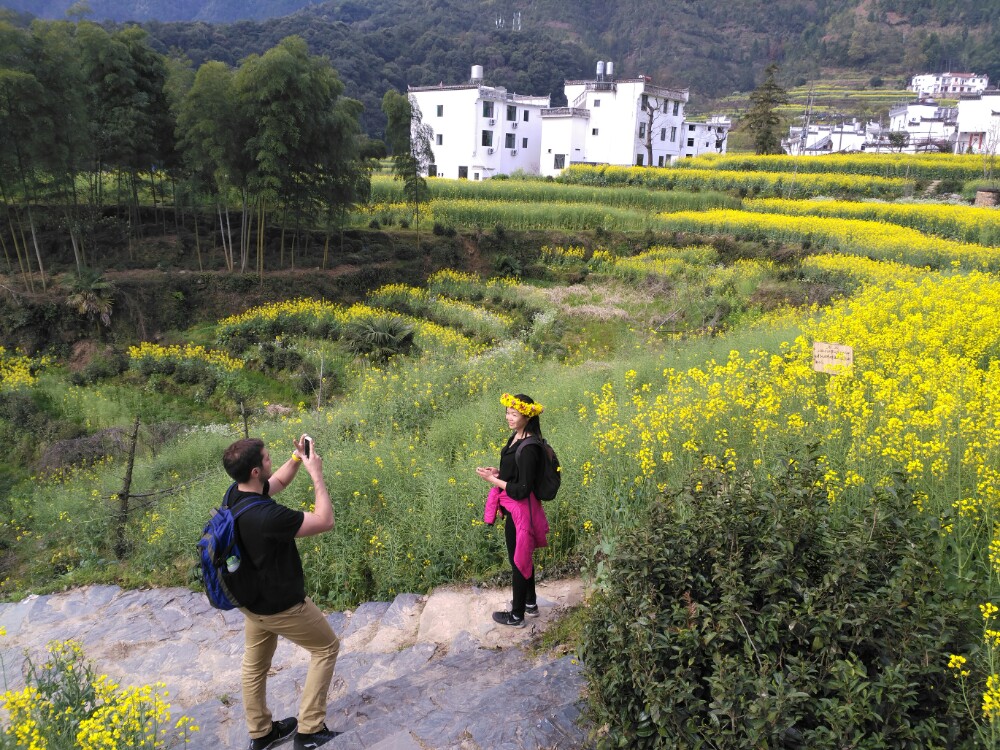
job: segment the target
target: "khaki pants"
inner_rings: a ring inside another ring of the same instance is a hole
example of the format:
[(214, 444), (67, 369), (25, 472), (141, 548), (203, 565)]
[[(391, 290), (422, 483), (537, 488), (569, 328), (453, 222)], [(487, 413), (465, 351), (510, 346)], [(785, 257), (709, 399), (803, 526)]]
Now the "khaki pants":
[(250, 738), (264, 737), (271, 729), (272, 717), (266, 701), (266, 681), (279, 635), (311, 652), (311, 660), (301, 699), (297, 731), (308, 734), (320, 731), (324, 725), (327, 708), (328, 692), (339, 650), (339, 640), (320, 610), (310, 599), (274, 615), (258, 615), (241, 608), (245, 618), (245, 650), (242, 663), (243, 701)]

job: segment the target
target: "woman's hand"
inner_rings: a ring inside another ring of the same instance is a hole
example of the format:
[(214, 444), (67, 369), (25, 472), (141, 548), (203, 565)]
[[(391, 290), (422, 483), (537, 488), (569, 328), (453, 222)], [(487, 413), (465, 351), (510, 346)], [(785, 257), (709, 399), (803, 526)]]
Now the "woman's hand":
[(492, 484), (494, 479), (498, 478), (499, 470), (495, 467), (477, 467), (476, 472), (481, 479)]

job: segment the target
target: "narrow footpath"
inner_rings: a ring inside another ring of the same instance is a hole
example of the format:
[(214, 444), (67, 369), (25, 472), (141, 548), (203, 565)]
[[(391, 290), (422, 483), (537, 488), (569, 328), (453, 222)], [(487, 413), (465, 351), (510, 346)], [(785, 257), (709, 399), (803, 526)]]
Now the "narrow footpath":
[[(530, 658), (524, 648), (561, 610), (581, 603), (584, 588), (578, 579), (541, 582), (537, 589), (541, 614), (521, 629), (498, 625), (491, 620), (491, 611), (509, 608), (509, 589), (447, 586), (425, 596), (401, 594), (392, 602), (368, 602), (351, 611), (329, 613), (327, 618), (341, 639), (341, 649), (331, 689), (327, 725), (345, 733), (326, 746), (333, 750), (565, 750), (588, 747), (582, 719), (584, 679), (573, 655), (549, 654)], [(240, 693), (240, 663), (242, 652), (242, 614), (211, 609), (204, 595), (180, 588), (126, 591), (114, 586), (89, 586), (58, 594), (30, 597), (18, 603), (0, 604), (0, 651), (8, 689), (23, 687), (21, 670), (26, 652), (39, 656), (51, 640), (77, 640), (96, 669), (124, 685), (166, 683), (174, 719), (183, 714), (193, 717), (200, 728), (188, 748), (241, 750), (247, 743)], [(268, 683), (269, 702), (276, 718), (295, 714), (308, 663), (307, 653), (281, 639)]]

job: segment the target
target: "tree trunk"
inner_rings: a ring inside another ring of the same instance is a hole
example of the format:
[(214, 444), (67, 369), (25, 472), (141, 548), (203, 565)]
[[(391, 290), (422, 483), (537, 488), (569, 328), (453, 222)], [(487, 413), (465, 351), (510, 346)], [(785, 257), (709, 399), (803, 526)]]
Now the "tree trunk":
[(114, 552), (117, 559), (122, 560), (128, 553), (129, 547), (126, 535), (129, 507), (130, 487), (131, 485), (140, 419), (136, 416), (131, 434), (129, 451), (127, 459), (126, 472), (124, 476), (122, 489), (118, 494), (119, 506), (115, 520), (115, 533)]
[(43, 263), (35, 225), (31, 208), (29, 203), (28, 212), (29, 224), (34, 248), (39, 268), (39, 272), (42, 284), (43, 292), (47, 290), (47, 285)]

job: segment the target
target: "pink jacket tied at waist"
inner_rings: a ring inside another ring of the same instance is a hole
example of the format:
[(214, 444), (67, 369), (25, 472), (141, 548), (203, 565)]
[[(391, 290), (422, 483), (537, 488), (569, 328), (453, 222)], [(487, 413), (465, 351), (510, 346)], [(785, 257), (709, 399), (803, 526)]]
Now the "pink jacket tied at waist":
[(494, 487), (489, 492), (484, 509), (484, 522), (490, 525), (494, 523), (499, 507), (503, 507), (512, 516), (516, 534), (514, 562), (521, 574), (526, 578), (530, 578), (533, 572), (532, 552), (536, 547), (547, 547), (546, 537), (550, 527), (540, 501), (532, 493), (527, 500), (514, 500), (498, 487)]

